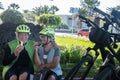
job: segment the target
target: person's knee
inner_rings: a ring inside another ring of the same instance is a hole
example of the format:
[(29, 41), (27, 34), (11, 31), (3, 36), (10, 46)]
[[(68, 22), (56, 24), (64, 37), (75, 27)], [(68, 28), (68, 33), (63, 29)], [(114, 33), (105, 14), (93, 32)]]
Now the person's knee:
[(21, 74), (20, 73), (19, 80), (27, 80), (28, 76), (28, 74), (29, 73), (25, 72)]
[(12, 75), (9, 80), (17, 80), (17, 76), (16, 75)]

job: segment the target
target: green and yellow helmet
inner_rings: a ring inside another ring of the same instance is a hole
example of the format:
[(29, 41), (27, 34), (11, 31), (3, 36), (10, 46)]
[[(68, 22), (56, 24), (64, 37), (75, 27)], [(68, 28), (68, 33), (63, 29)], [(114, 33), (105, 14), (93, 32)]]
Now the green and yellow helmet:
[(26, 25), (22, 24), (24, 25), (20, 25), (16, 28), (16, 32), (19, 32), (17, 33), (22, 32), (30, 33), (30, 28)]
[(46, 28), (42, 29), (39, 33), (41, 35), (45, 35), (51, 37), (53, 39), (54, 39), (55, 33), (53, 29), (51, 28)]

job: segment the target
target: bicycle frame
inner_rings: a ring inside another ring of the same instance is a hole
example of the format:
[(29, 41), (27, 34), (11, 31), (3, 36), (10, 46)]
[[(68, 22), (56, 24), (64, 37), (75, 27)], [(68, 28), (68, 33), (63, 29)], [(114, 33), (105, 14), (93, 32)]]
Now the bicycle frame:
[[(98, 46), (96, 45), (92, 48), (89, 47), (85, 50), (87, 50), (86, 54), (82, 57), (78, 63), (73, 67), (65, 77), (64, 80), (73, 80), (73, 77), (75, 77), (75, 75), (79, 70), (84, 63), (87, 62), (88, 64), (86, 69), (84, 73), (81, 77), (81, 80), (84, 80), (88, 74), (93, 65), (97, 58), (99, 54), (98, 50), (97, 52)], [(95, 55), (93, 56), (89, 53), (92, 49), (93, 50), (95, 51)]]
[[(82, 76), (81, 75), (81, 80), (84, 80), (88, 74), (90, 70), (94, 64), (94, 63), (96, 60), (99, 54), (98, 50), (97, 52), (98, 47), (95, 43), (95, 46), (92, 48), (91, 49), (87, 48), (88, 52), (87, 52), (86, 56), (89, 56), (91, 54), (87, 53), (91, 50), (94, 50), (95, 52), (95, 56), (91, 58), (93, 59), (88, 62), (88, 66), (86, 70)], [(87, 54), (88, 54), (89, 55), (87, 55)]]
[[(109, 61), (112, 60), (113, 60), (114, 56), (120, 63), (120, 58), (119, 57), (116, 53), (113, 48), (110, 47), (112, 46), (108, 46), (108, 47), (112, 54), (110, 54), (110, 51), (107, 55), (107, 56), (104, 61), (97, 74), (94, 79), (95, 80), (112, 80), (117, 79), (115, 80), (120, 80), (120, 77), (116, 75), (116, 69), (117, 69), (114, 63)], [(112, 77), (110, 76), (115, 75)], [(119, 51), (120, 50), (116, 51), (119, 52)], [(119, 66), (119, 65), (118, 64), (118, 66)], [(109, 78), (111, 79), (108, 79)]]
[[(83, 19), (84, 22), (87, 23), (87, 24), (90, 28), (90, 26), (94, 29), (92, 30), (96, 29), (101, 31), (99, 32), (104, 32), (100, 34), (100, 36), (101, 37), (95, 36), (99, 38), (96, 41), (96, 38), (92, 38), (91, 36), (89, 37), (90, 41), (93, 41), (91, 42), (95, 43), (94, 49), (93, 50), (97, 53), (98, 53), (97, 51), (99, 48), (102, 56), (103, 63), (109, 53), (108, 51), (107, 53), (105, 47), (107, 47), (116, 58), (119, 59), (119, 57), (115, 55), (116, 53), (112, 47), (111, 48), (111, 43), (113, 42), (111, 38), (111, 34), (107, 32), (108, 28), (110, 24), (113, 25), (112, 21), (109, 15), (106, 14), (105, 17), (105, 19), (102, 19), (106, 21), (106, 22), (102, 28), (100, 28), (97, 24), (86, 18), (80, 15), (79, 14), (79, 18)], [(64, 80), (72, 80), (75, 75), (78, 71), (82, 65), (83, 63), (88, 62), (88, 65), (86, 70), (83, 75), (82, 75), (80, 80), (84, 80), (87, 75), (89, 72), (94, 63), (98, 56), (98, 54), (94, 56), (96, 57), (91, 56), (91, 59), (87, 58), (91, 55), (87, 53), (81, 58), (81, 60), (77, 63), (79, 64), (75, 65), (67, 75)], [(114, 66), (115, 64), (113, 59), (110, 59), (109, 63), (110, 62)], [(102, 14), (104, 14), (104, 12), (103, 12), (98, 9), (96, 10), (98, 11)], [(100, 41), (99, 42), (97, 41), (99, 40), (102, 40), (102, 42)], [(90, 33), (91, 35), (93, 34), (91, 33)], [(105, 37), (102, 36), (105, 35)], [(100, 38), (104, 37), (103, 38), (103, 39)]]
[[(112, 39), (110, 38), (110, 35), (113, 35), (116, 36), (114, 38), (119, 38), (120, 39), (119, 37), (120, 35), (117, 34), (110, 34), (110, 33), (108, 33), (106, 34), (106, 31), (108, 30), (108, 27), (111, 24), (111, 22), (109, 22), (109, 20), (104, 24), (103, 28), (104, 28), (105, 31), (102, 32), (105, 32), (105, 34), (107, 35), (108, 39), (106, 39), (107, 40), (107, 43), (104, 42), (103, 44), (102, 43), (96, 43), (96, 42), (94, 42), (98, 47), (100, 50), (102, 56), (102, 60), (104, 61), (109, 53), (106, 53), (105, 47), (107, 47), (116, 58), (119, 59), (119, 57), (115, 55), (116, 53), (114, 50), (111, 46), (110, 44), (112, 43)], [(98, 29), (98, 30), (102, 28), (99, 28), (99, 26), (90, 20), (91, 20), (87, 19), (84, 17), (83, 16), (78, 16), (84, 20), (85, 20), (84, 22), (86, 22), (89, 26), (92, 26), (94, 28)], [(113, 58), (112, 59), (110, 59), (110, 61), (109, 61), (114, 66), (115, 64)], [(86, 75), (88, 74), (88, 72), (85, 72)], [(85, 78), (83, 77), (83, 79), (80, 80), (84, 80)], [(114, 42), (116, 42), (115, 40)], [(109, 19), (109, 18), (106, 18)], [(88, 70), (89, 71), (89, 69)], [(101, 30), (102, 31), (102, 30)], [(118, 40), (119, 41), (119, 40)], [(86, 77), (86, 76), (85, 76)]]

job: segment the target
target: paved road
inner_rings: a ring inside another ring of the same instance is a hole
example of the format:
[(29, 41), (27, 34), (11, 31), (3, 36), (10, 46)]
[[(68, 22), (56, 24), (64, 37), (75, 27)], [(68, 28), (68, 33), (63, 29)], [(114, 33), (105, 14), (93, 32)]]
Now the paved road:
[(58, 36), (67, 36), (80, 38), (88, 38), (84, 36), (82, 36), (82, 37), (77, 35), (76, 33), (65, 33), (59, 32), (55, 32), (55, 35)]
[(77, 36), (77, 34), (75, 33), (71, 34), (73, 33), (65, 33), (59, 32), (55, 32), (55, 35), (60, 36)]

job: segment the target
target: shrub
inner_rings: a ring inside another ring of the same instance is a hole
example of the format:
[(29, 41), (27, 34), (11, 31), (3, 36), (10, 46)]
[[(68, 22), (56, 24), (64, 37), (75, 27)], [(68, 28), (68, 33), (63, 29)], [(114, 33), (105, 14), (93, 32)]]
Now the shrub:
[(61, 62), (62, 64), (67, 63), (77, 63), (81, 58), (85, 52), (82, 48), (78, 48), (72, 47), (70, 48), (65, 47), (61, 48)]
[(62, 21), (61, 17), (59, 15), (49, 14), (43, 14), (41, 15), (40, 15), (37, 21), (40, 25), (44, 25), (45, 27), (49, 27), (47, 26), (52, 27), (57, 27), (61, 25)]
[(19, 11), (10, 9), (8, 9), (4, 11), (1, 15), (1, 19), (3, 23), (14, 23), (15, 24), (20, 23), (24, 23), (25, 21), (22, 15)]

